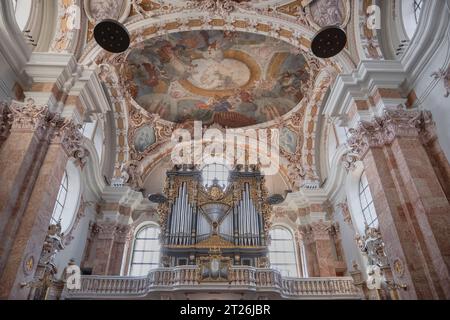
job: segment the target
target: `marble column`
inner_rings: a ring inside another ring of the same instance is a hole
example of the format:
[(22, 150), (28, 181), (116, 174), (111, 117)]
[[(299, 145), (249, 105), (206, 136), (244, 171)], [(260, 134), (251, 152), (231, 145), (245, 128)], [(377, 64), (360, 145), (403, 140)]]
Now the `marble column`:
[(108, 274), (113, 275), (120, 275), (122, 264), (124, 257), (126, 245), (130, 243), (131, 239), (130, 226), (128, 225), (123, 225), (117, 227), (114, 242), (112, 250), (112, 254), (110, 260)]
[(97, 222), (92, 231), (94, 234), (91, 241), (91, 246), (87, 266), (92, 268), (92, 273), (96, 275), (120, 275), (121, 268), (124, 255), (125, 244), (129, 239), (129, 233), (130, 229), (128, 225), (123, 225), (115, 221), (105, 221), (101, 222)]
[(26, 104), (12, 103), (11, 108), (13, 119), (10, 135), (0, 150), (0, 163), (4, 169), (0, 173), (0, 230), (1, 237), (0, 248), (0, 299), (26, 299), (30, 288), (22, 288), (21, 284), (29, 282), (33, 279), (46, 235), (61, 179), (69, 156), (79, 155), (82, 136), (74, 123), (48, 111), (46, 106), (37, 106), (30, 101)]
[(330, 223), (322, 222), (314, 222), (310, 224), (313, 238), (315, 243), (315, 248), (318, 262), (319, 270), (319, 277), (332, 277), (336, 276), (335, 267), (335, 258), (333, 253), (333, 249), (330, 236), (330, 230), (332, 227)]
[(315, 277), (332, 277), (336, 276), (335, 263), (335, 258), (332, 240), (330, 236), (330, 232), (332, 225), (330, 222), (316, 221), (302, 227), (300, 231), (305, 242), (308, 269), (310, 272), (310, 276)]
[(354, 153), (363, 160), (379, 221), (380, 230), (385, 244), (385, 250), (392, 268), (395, 281), (399, 284), (407, 286), (407, 290), (400, 292), (401, 297), (407, 299), (450, 299), (449, 269), (450, 261), (450, 243), (448, 239), (450, 232), (450, 205), (445, 191), (446, 187), (436, 173), (436, 167), (424, 143), (430, 142), (437, 143), (430, 113), (422, 111), (407, 111), (400, 107), (385, 109), (384, 115), (371, 122), (361, 122), (358, 128), (352, 131), (352, 136), (349, 141)]

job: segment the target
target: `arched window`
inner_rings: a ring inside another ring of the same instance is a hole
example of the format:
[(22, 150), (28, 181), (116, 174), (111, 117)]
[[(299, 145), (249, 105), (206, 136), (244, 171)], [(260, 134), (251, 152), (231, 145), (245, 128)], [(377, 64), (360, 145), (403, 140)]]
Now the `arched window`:
[(151, 269), (157, 268), (159, 265), (160, 249), (159, 236), (160, 232), (160, 228), (154, 225), (149, 225), (144, 227), (138, 231), (135, 238), (131, 262), (130, 275), (133, 276), (140, 276), (147, 275)]
[(93, 138), (93, 142), (98, 155), (99, 161), (101, 162), (103, 151), (104, 141), (103, 130), (102, 126), (100, 122), (97, 122), (97, 126), (95, 130), (95, 134)]
[(416, 23), (417, 24), (419, 23), (420, 15), (422, 10), (423, 0), (414, 0), (414, 12)]
[(294, 238), (292, 234), (289, 230), (285, 228), (280, 226), (276, 226), (269, 231), (271, 241), (269, 248), (269, 257), (271, 268), (280, 271), (281, 275), (287, 277), (298, 277), (297, 254), (296, 256), (295, 243)]
[(369, 227), (374, 227), (374, 228), (378, 227), (378, 218), (375, 209), (371, 192), (370, 191), (368, 181), (365, 172), (363, 172), (360, 179), (359, 188), (359, 196), (363, 215), (364, 221)]
[(27, 0), (12, 0), (12, 3), (14, 11), (17, 24), (22, 32), (23, 31), (24, 31), (26, 27), (31, 14), (32, 7), (33, 1)]
[(410, 39), (412, 39), (416, 31), (420, 18), (423, 4), (423, 0), (400, 0), (401, 5), (402, 17), (403, 23), (406, 33)]
[(67, 197), (68, 185), (68, 178), (67, 171), (65, 171), (61, 182), (56, 201), (51, 220), (51, 224), (56, 224), (62, 220), (62, 215), (64, 211), (65, 206)]
[(214, 163), (205, 166), (202, 171), (203, 183), (206, 187), (212, 186), (216, 181), (219, 186), (223, 187), (224, 188), (228, 185), (229, 171), (228, 167), (222, 164)]
[(72, 162), (68, 162), (62, 179), (60, 185), (57, 197), (51, 219), (50, 224), (56, 224), (59, 222), (61, 226), (62, 232), (67, 232), (71, 225), (74, 219), (80, 197), (81, 183), (79, 173), (77, 167)]
[(91, 122), (84, 122), (81, 128), (80, 127), (80, 132), (88, 139), (92, 141), (97, 152), (97, 154), (100, 162), (100, 164), (102, 159), (104, 150), (104, 132), (103, 125), (101, 121), (95, 120)]

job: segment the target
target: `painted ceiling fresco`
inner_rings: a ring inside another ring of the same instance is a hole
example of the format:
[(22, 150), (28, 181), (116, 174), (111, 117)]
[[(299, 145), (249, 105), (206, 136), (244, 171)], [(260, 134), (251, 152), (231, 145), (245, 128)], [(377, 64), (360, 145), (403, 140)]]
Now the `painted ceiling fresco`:
[(129, 89), (136, 102), (149, 113), (160, 115), (163, 119), (180, 123), (197, 120), (207, 124), (217, 123), (225, 127), (241, 127), (269, 121), (279, 117), (294, 108), (303, 98), (303, 83), (309, 79), (308, 68), (304, 58), (297, 49), (289, 44), (270, 37), (242, 32), (214, 31), (192, 31), (172, 34), (148, 40), (130, 52), (126, 69)]

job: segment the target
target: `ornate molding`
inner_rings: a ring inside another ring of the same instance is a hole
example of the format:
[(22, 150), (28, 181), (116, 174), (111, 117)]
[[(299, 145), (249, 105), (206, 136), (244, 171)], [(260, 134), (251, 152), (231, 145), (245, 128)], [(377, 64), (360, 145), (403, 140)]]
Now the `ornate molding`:
[(249, 0), (196, 0), (192, 2), (192, 7), (199, 10), (203, 12), (207, 12), (210, 14), (217, 15), (222, 17), (228, 15), (234, 11), (239, 8), (250, 8), (249, 4), (242, 4), (245, 2), (249, 2)]
[[(82, 145), (84, 138), (80, 130), (81, 126), (75, 123), (72, 119), (64, 118), (58, 113), (50, 112), (48, 106), (44, 105), (37, 105), (33, 99), (29, 99), (24, 103), (14, 101), (9, 108), (10, 112), (5, 126), (11, 124), (11, 130), (16, 131), (27, 131), (36, 132), (40, 138), (46, 139), (51, 143), (60, 143), (69, 157), (75, 158), (82, 167), (87, 160), (88, 152)], [(3, 123), (1, 128), (3, 131)]]
[(50, 122), (55, 130), (52, 136), (52, 143), (60, 143), (65, 151), (69, 157), (73, 158), (83, 167), (87, 160), (89, 153), (83, 146), (83, 142), (84, 138), (80, 130), (81, 126), (74, 123), (72, 119), (63, 118), (57, 114), (52, 119)]
[(431, 76), (434, 77), (435, 80), (439, 80), (442, 81), (445, 91), (446, 91), (444, 95), (446, 98), (450, 97), (450, 65), (446, 70), (444, 69), (440, 69), (436, 72), (432, 73)]
[(346, 201), (341, 203), (337, 204), (337, 207), (341, 209), (343, 218), (344, 218), (344, 223), (345, 221), (348, 225), (353, 226), (353, 224), (350, 212), (348, 205), (347, 200)]
[(344, 154), (341, 159), (341, 161), (344, 167), (347, 171), (352, 171), (356, 168), (356, 164), (358, 161), (358, 154), (354, 153), (350, 150)]
[(49, 111), (47, 105), (36, 105), (34, 99), (29, 99), (24, 103), (13, 101), (9, 107), (10, 111), (9, 117), (11, 122), (11, 130), (43, 131), (46, 126), (46, 122), (48, 115)]
[[(42, 250), (38, 262), (34, 277), (30, 282), (21, 283), (21, 287), (26, 287), (36, 289), (33, 293), (35, 299), (44, 300), (48, 289), (54, 286), (58, 282), (57, 275), (58, 271), (56, 265), (55, 258), (58, 252), (62, 251), (65, 248), (64, 243), (64, 233), (61, 233), (61, 226), (58, 222), (56, 225), (49, 225), (46, 237), (44, 241)], [(34, 258), (30, 257), (25, 260), (26, 261), (25, 268), (31, 273), (34, 263)]]
[(120, 171), (121, 171), (121, 178), (123, 183), (131, 188), (136, 191), (142, 191), (144, 183), (142, 179), (142, 169), (140, 165), (139, 161), (133, 160), (131, 160), (126, 163), (122, 164)]
[(320, 221), (316, 221), (318, 222), (313, 222), (309, 224), (302, 227), (300, 231), (306, 240), (307, 239), (314, 241), (321, 240), (330, 240), (330, 234), (334, 232), (335, 230), (333, 224), (330, 222)]
[(377, 228), (371, 228), (366, 225), (365, 232), (363, 236), (357, 234), (356, 239), (358, 245), (360, 249), (367, 257), (369, 266), (375, 266), (382, 267), (389, 266), (388, 259), (384, 250), (385, 246), (380, 230)]
[(436, 138), (435, 125), (430, 112), (417, 110), (409, 111), (400, 106), (392, 108), (386, 108), (383, 116), (377, 117), (372, 122), (362, 121), (356, 129), (351, 129), (350, 132), (352, 135), (349, 139), (348, 143), (354, 155), (363, 160), (365, 155), (370, 148), (379, 148), (391, 144), (397, 137), (416, 137), (421, 139), (422, 143), (427, 143), (431, 140)]
[(86, 207), (91, 205), (94, 203), (90, 202), (86, 202), (83, 197), (84, 196), (81, 196), (80, 203), (75, 219), (75, 220), (69, 232), (65, 237), (64, 246), (68, 246), (74, 238), (73, 234), (76, 230), (79, 224), (81, 219), (86, 216)]
[(130, 231), (132, 230), (130, 225), (123, 225), (116, 222), (105, 221), (103, 222), (96, 222), (92, 227), (92, 232), (96, 234), (99, 239), (104, 240), (114, 240), (118, 242), (125, 242), (130, 236)]

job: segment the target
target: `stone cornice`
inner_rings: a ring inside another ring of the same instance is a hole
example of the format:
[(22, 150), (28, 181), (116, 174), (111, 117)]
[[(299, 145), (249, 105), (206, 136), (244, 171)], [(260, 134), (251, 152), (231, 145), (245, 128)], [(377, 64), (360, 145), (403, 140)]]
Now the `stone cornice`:
[(427, 17), (433, 17), (426, 19), (420, 19), (416, 33), (402, 59), (402, 63), (409, 76), (405, 84), (405, 90), (409, 92), (416, 87), (416, 83), (420, 80), (425, 68), (427, 67), (438, 49), (443, 43), (442, 39), (448, 34), (449, 24), (448, 11), (446, 7), (445, 1), (425, 1), (422, 10), (422, 16)]
[[(400, 90), (406, 78), (406, 74), (400, 61), (382, 61), (362, 61), (354, 72), (350, 74), (342, 74), (338, 76), (332, 88), (331, 93), (324, 109), (323, 114), (334, 119), (339, 119), (342, 124), (349, 126), (355, 125), (360, 119), (367, 120), (382, 113), (382, 109), (376, 105), (372, 109), (361, 111), (355, 113), (353, 109), (358, 100), (376, 100), (377, 90), (384, 89), (391, 89)], [(386, 103), (392, 105), (397, 105), (407, 100), (398, 97), (388, 98), (384, 97)]]

